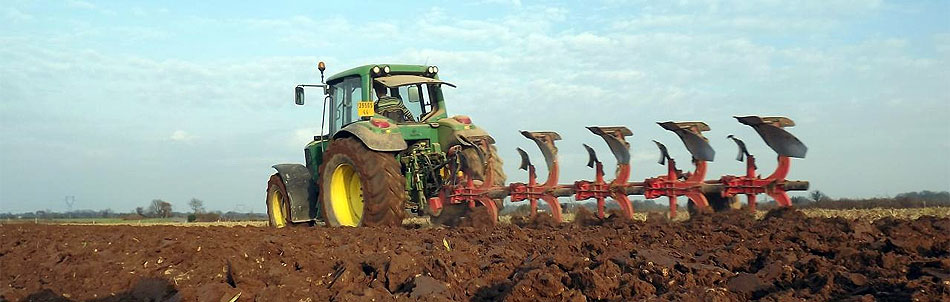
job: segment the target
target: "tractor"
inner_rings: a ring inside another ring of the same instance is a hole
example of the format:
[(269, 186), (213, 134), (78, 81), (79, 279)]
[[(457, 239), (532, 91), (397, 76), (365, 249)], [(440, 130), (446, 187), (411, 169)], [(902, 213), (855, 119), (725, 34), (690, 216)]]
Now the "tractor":
[[(320, 134), (304, 147), (305, 164), (279, 164), (272, 167), (277, 171), (268, 180), (266, 203), (270, 224), (275, 227), (322, 222), (330, 226), (365, 226), (398, 225), (410, 213), (431, 216), (434, 222), (447, 224), (458, 222), (470, 209), (464, 205), (451, 205), (435, 209), (430, 207), (429, 198), (436, 196), (449, 180), (465, 176), (478, 181), (485, 180), (485, 171), (491, 171), (493, 185), (503, 185), (505, 180), (501, 159), (495, 155), (494, 140), (486, 131), (475, 125), (468, 116), (460, 115), (449, 116), (442, 88), (456, 86), (439, 79), (437, 66), (382, 64), (366, 65), (346, 70), (324, 79), (325, 63), (317, 64), (321, 75), (321, 84), (303, 84), (295, 87), (295, 104), (305, 104), (305, 88), (322, 88), (323, 112), (321, 116)], [(390, 96), (401, 99), (413, 117), (410, 121), (396, 115), (379, 113), (375, 105), (380, 87)], [(495, 199), (495, 206), (502, 207), (502, 199)]]
[(766, 194), (780, 206), (792, 206), (787, 192), (808, 190), (809, 182), (786, 180), (792, 158), (804, 158), (808, 148), (785, 128), (796, 125), (791, 119), (784, 117), (736, 116), (737, 121), (751, 127), (777, 155), (777, 168), (765, 178), (758, 173), (754, 158), (743, 141), (733, 135), (726, 136), (740, 148), (737, 160), (746, 162), (744, 175), (726, 175), (716, 179), (705, 179), (708, 165), (716, 155), (704, 133), (712, 129), (702, 121), (658, 122), (658, 126), (677, 135), (691, 155), (692, 171), (681, 171), (663, 143), (654, 140), (661, 154), (659, 164), (667, 167), (667, 174), (630, 182), (630, 146), (626, 139), (634, 133), (624, 126), (591, 126), (586, 129), (605, 140), (616, 161), (615, 177), (607, 182), (603, 165), (592, 148), (584, 144), (589, 156), (588, 167), (595, 169), (594, 179), (560, 184), (556, 142), (561, 139), (559, 133), (547, 131), (521, 131), (522, 135), (536, 144), (544, 158), (547, 174), (543, 182), (539, 181), (534, 167), (524, 150), (518, 149), (521, 160), (520, 169), (528, 171), (528, 182), (505, 184), (506, 177), (492, 137), (465, 115), (449, 116), (442, 88), (455, 86), (439, 79), (437, 66), (382, 64), (366, 65), (343, 71), (324, 80), (325, 63), (319, 62), (321, 84), (299, 84), (295, 89), (295, 104), (305, 104), (305, 88), (322, 88), (323, 98), (320, 132), (304, 149), (305, 164), (278, 164), (267, 185), (266, 203), (270, 224), (275, 227), (322, 222), (329, 226), (372, 226), (399, 225), (408, 214), (431, 217), (435, 224), (455, 225), (475, 211), (487, 212), (490, 223), (495, 224), (504, 199), (530, 202), (531, 214), (537, 213), (539, 200), (546, 203), (553, 219), (561, 221), (560, 197), (570, 197), (577, 201), (596, 200), (598, 218), (605, 218), (605, 206), (608, 199), (618, 204), (622, 216), (632, 220), (634, 210), (628, 196), (639, 195), (647, 199), (666, 197), (669, 202), (671, 218), (676, 216), (677, 197), (687, 197), (689, 214), (739, 209), (739, 195), (746, 195), (749, 209), (755, 211), (757, 194)]

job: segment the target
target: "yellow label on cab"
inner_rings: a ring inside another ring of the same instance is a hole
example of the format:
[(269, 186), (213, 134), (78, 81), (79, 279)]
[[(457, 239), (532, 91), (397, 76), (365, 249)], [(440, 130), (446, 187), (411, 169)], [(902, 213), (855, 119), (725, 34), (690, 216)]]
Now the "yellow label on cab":
[(374, 111), (374, 107), (375, 103), (372, 101), (360, 101), (357, 105), (358, 112), (357, 112), (360, 117), (368, 116), (372, 116), (376, 113)]

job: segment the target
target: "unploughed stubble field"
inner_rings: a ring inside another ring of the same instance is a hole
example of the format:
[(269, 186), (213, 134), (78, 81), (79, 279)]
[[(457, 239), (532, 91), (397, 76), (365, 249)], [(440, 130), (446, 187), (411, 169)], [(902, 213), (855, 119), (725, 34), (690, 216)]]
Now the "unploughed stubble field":
[(601, 221), (585, 210), (568, 216), (569, 222), (558, 224), (545, 215), (530, 218), (506, 216), (497, 228), (476, 224), (451, 228), (432, 226), (424, 219), (408, 219), (402, 228), (358, 228), (294, 227), (273, 230), (263, 222), (176, 223), (171, 222), (77, 221), (56, 222), (0, 221), (0, 301), (505, 301), (629, 301), (633, 300), (740, 301), (763, 299), (769, 301), (830, 300), (881, 301), (950, 301), (950, 208), (852, 210), (784, 209), (754, 213), (737, 211), (687, 217), (685, 211), (673, 222), (660, 213), (638, 213), (634, 222), (611, 217)]

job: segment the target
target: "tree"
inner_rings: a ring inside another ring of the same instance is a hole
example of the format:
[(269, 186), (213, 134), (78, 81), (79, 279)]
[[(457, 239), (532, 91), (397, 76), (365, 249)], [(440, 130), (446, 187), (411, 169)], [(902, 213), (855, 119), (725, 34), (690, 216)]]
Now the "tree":
[(204, 207), (203, 206), (203, 201), (196, 198), (192, 198), (189, 202), (189, 206), (191, 207), (193, 211), (196, 215), (201, 213), (205, 211)]
[(811, 199), (816, 202), (822, 201), (829, 198), (829, 197), (822, 192), (817, 190), (813, 190), (815, 191), (812, 191), (808, 194), (810, 198)]
[(160, 199), (154, 199), (148, 209), (148, 214), (154, 217), (158, 217), (165, 218), (170, 217), (172, 213), (172, 205), (169, 203)]
[(811, 201), (810, 199), (805, 197), (799, 196), (792, 196), (791, 199), (792, 204), (797, 205), (802, 205), (807, 203)]
[(143, 207), (137, 207), (134, 212), (140, 216), (146, 216), (146, 215), (145, 211)]

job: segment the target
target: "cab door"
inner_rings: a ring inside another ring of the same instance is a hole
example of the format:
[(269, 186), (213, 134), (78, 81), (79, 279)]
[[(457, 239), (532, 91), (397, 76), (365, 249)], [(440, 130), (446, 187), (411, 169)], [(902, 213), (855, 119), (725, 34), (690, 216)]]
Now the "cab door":
[(331, 101), (329, 105), (329, 133), (331, 136), (348, 124), (360, 120), (357, 111), (357, 103), (364, 99), (364, 92), (361, 77), (357, 75), (344, 78), (336, 82), (330, 84), (330, 91)]

